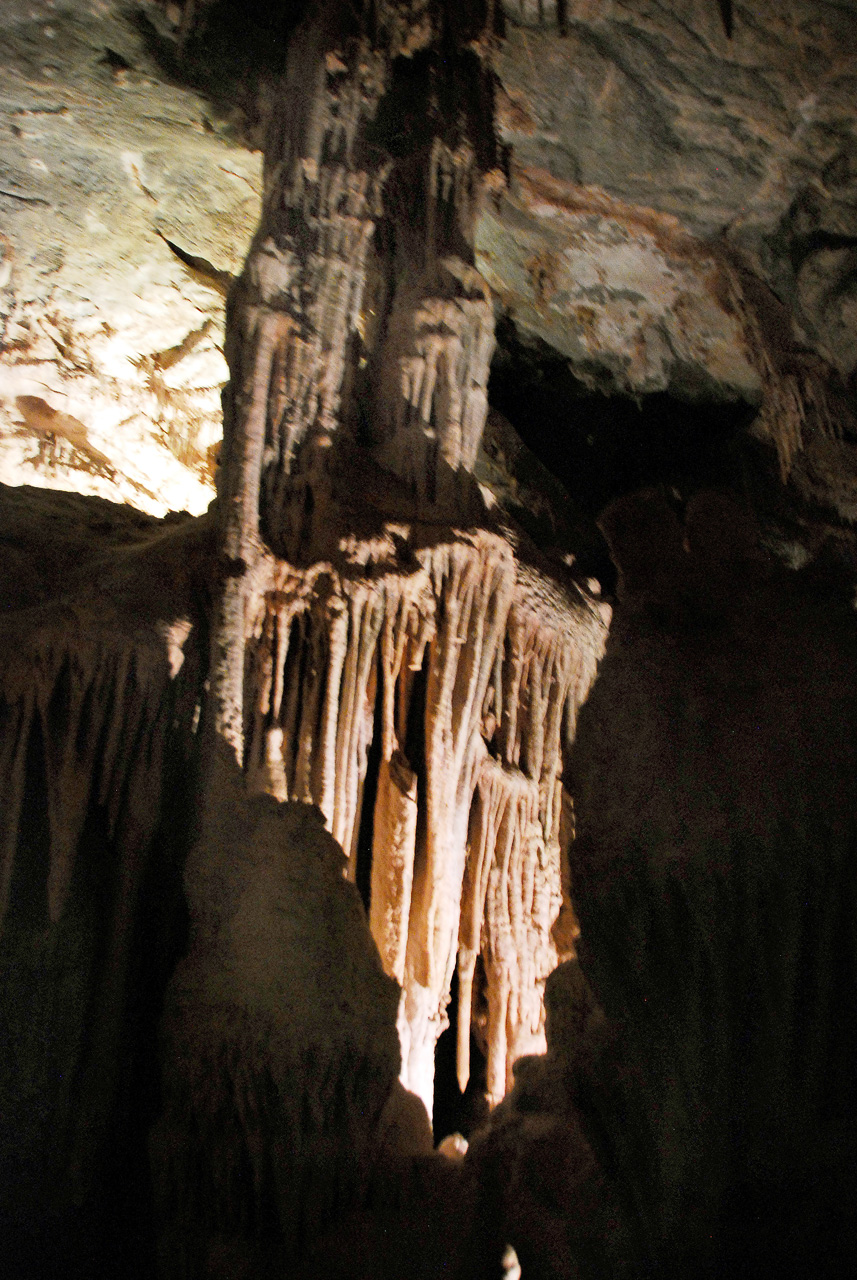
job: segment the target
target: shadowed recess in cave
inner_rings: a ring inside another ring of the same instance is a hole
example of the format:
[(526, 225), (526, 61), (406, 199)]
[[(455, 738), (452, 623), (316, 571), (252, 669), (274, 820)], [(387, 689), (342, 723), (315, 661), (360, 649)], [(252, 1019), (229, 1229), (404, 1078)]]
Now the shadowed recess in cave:
[(438, 1039), (435, 1052), (434, 1102), (432, 1115), (435, 1144), (440, 1143), (447, 1135), (459, 1133), (468, 1139), (473, 1130), (486, 1120), (489, 1113), (487, 1097), (487, 1064), (484, 1052), (476, 1033), (477, 1027), (484, 1034), (487, 1011), (485, 1002), (483, 973), (474, 996), (476, 1007), (468, 1032), (470, 1041), (470, 1074), (464, 1091), (460, 1088), (457, 1076), (457, 1046), (459, 1034), (459, 982), (457, 972), (453, 977), (450, 994), (449, 1016), (450, 1024)]
[(742, 474), (739, 439), (756, 416), (757, 408), (742, 401), (686, 400), (668, 392), (653, 393), (639, 399), (594, 390), (575, 376), (567, 359), (533, 335), (522, 335), (509, 318), (497, 322), (497, 345), (489, 380), (489, 402), (510, 421), (528, 448), (564, 487), (577, 510), (593, 518), (613, 499), (640, 488), (662, 486), (684, 500), (699, 488), (740, 486)]

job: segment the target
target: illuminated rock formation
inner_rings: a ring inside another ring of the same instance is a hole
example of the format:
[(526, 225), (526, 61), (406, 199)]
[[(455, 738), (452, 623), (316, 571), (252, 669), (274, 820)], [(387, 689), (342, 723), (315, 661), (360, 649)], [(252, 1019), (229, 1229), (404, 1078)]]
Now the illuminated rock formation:
[[(391, 16), (386, 59), (368, 46), (360, 28), (335, 32), (313, 18), (294, 44), (280, 131), (269, 154), (265, 218), (231, 304), (229, 349), (232, 366), (222, 470), (224, 537), (230, 564), (215, 634), (214, 725), (246, 767), (250, 789), (318, 805), (357, 878), (358, 841), (370, 743), (379, 734), (370, 882), (372, 928), (389, 973), (402, 983), (403, 1080), (431, 1109), (435, 1043), (444, 1026), (456, 956), (461, 947), (461, 1036), (469, 1034), (473, 968), (483, 945), (490, 1018), (490, 1095), (502, 1097), (515, 1055), (542, 1037), (541, 990), (557, 956), (550, 933), (561, 904), (559, 818), (562, 725), (586, 695), (603, 642), (605, 619), (593, 599), (524, 562), (510, 538), (485, 512), (471, 477), (485, 421), (494, 322), (487, 290), (469, 261), (481, 182), (477, 153), (465, 134), (456, 144), (432, 135), (416, 153), (365, 168), (386, 93), (397, 96), (396, 27)], [(367, 442), (382, 471), (368, 471), (370, 485), (391, 488), (373, 499), (369, 537), (347, 531), (361, 505), (347, 485), (355, 454), (355, 356), (374, 369)], [(439, 9), (426, 29), (404, 26), (430, 59), (449, 19)], [(393, 282), (367, 302), (369, 265)], [(460, 925), (464, 877), (468, 880), (464, 927)], [(459, 1079), (466, 1085), (468, 1068), (463, 1048)], [(377, 239), (391, 246), (385, 266)]]
[[(2, 463), (133, 500), (153, 511), (219, 494), (207, 517), (164, 520), (58, 495), (0, 490), (0, 918), (0, 1193), (21, 1275), (81, 1273), (97, 1255), (110, 1275), (174, 1280), (264, 1275), (491, 1275), (518, 1256), (526, 1275), (593, 1277), (782, 1274), (790, 1257), (834, 1280), (853, 1271), (854, 653), (853, 271), (853, 36), (842, 4), (787, 28), (775, 0), (759, 0), (757, 22), (704, 0), (680, 6), (414, 0), (282, 6), (143, 1), (135, 13), (76, 0), (8, 0), (12, 68), (0, 102), (9, 133), (0, 283)], [(66, 250), (84, 226), (97, 238), (126, 185), (134, 198), (76, 310)], [(261, 222), (237, 276), (258, 164), (225, 165), (228, 150), (264, 145)], [(448, 1133), (447, 1089), (484, 1130), (431, 1151), (432, 1104)], [(228, 290), (223, 450), (215, 449), (218, 298)], [(98, 85), (110, 105), (133, 100), (91, 173), (80, 157), (104, 129)], [(163, 140), (194, 134), (212, 181), (194, 185)], [(180, 467), (153, 487), (142, 454)], [(55, 72), (81, 79), (49, 110)], [(235, 66), (222, 99), (212, 82)]]

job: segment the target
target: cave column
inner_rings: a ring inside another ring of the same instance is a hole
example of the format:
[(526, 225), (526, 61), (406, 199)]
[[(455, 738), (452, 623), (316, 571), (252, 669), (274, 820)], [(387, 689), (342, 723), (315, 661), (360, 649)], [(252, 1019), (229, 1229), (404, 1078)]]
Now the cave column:
[(226, 351), (231, 378), (224, 395), (224, 446), (219, 489), (224, 553), (224, 584), (215, 628), (212, 681), (215, 734), (228, 743), (240, 763), (243, 756), (245, 655), (248, 615), (262, 563), (269, 551), (288, 559), (307, 552), (325, 490), (325, 457), (339, 428), (341, 394), (351, 342), (358, 331), (368, 255), (387, 169), (382, 160), (370, 164), (361, 143), (384, 89), (389, 53), (372, 48), (361, 15), (349, 6), (318, 6), (291, 41), (282, 101), (274, 111), (266, 149), (264, 204), (260, 227), (228, 304)]

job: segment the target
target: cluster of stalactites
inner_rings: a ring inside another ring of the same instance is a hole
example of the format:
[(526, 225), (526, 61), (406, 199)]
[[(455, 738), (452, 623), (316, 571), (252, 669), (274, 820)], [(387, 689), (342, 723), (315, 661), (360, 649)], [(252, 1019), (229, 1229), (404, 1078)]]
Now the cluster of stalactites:
[(482, 952), (488, 1010), (487, 1091), (493, 1103), (505, 1094), (514, 1060), (523, 1053), (544, 1049), (543, 983), (558, 958), (551, 931), (562, 903), (561, 786), (560, 778), (563, 720), (569, 700), (577, 694), (590, 647), (543, 620), (519, 601), (511, 609), (502, 659), (498, 663), (488, 730), (496, 724), (496, 755), (483, 759), (472, 813), (458, 956), (459, 998), (457, 1069), (460, 1088), (465, 1089), (469, 1076), (469, 1038), (476, 957)]
[[(542, 987), (557, 958), (550, 932), (561, 903), (560, 784), (562, 733), (567, 703), (586, 694), (581, 672), (591, 670), (604, 638), (601, 615), (567, 601), (564, 618), (545, 620), (525, 597), (511, 547), (497, 535), (475, 534), (416, 551), (417, 569), (340, 575), (325, 564), (301, 575), (281, 565), (279, 580), (259, 609), (249, 681), (253, 698), (247, 733), (246, 766), (250, 788), (316, 804), (349, 856), (349, 875), (356, 878), (370, 745), (377, 743), (370, 879), (370, 924), (386, 970), (404, 987), (399, 1022), (403, 1053), (403, 1081), (431, 1107), (435, 1043), (445, 1026), (452, 974), (459, 963), (460, 1024), (469, 1034), (476, 955), (483, 954), (488, 1006), (489, 1095), (502, 1098), (514, 1058), (542, 1042)], [(462, 1088), (469, 1072), (465, 1049), (458, 1056)]]
[[(161, 784), (160, 763), (165, 733), (165, 693), (170, 681), (170, 664), (163, 653), (142, 645), (86, 641), (73, 644), (61, 630), (41, 636), (30, 652), (17, 656), (0, 675), (2, 722), (0, 734), (0, 801), (3, 810), (0, 837), (0, 930), (9, 906), (16, 855), (21, 837), (25, 791), (36, 759), (42, 759), (44, 774), (28, 783), (44, 789), (49, 847), (45, 904), (47, 920), (58, 923), (68, 900), (83, 828), (93, 806), (106, 814), (108, 839), (121, 838), (129, 858), (140, 852), (151, 836)], [(181, 666), (181, 645), (191, 627), (181, 622), (179, 639), (166, 637)], [(42, 747), (32, 754), (36, 734)]]
[[(350, 338), (358, 330), (370, 243), (379, 211), (386, 166), (368, 167), (358, 144), (364, 126), (372, 118), (384, 87), (385, 59), (356, 38), (337, 51), (306, 50), (298, 40), (292, 55), (293, 92), (285, 107), (294, 106), (294, 120), (286, 120), (280, 159), (269, 155), (263, 223), (232, 303), (228, 339), (231, 376), (224, 474), (230, 553), (247, 558), (257, 538), (262, 501), (265, 533), (276, 542), (284, 538), (289, 519), (290, 477), (301, 459), (301, 471), (311, 471), (314, 456), (329, 445), (336, 430)], [(302, 53), (310, 62), (300, 66)]]
[(410, 266), (399, 264), (399, 277), (384, 341), (377, 362), (378, 373), (372, 430), (382, 464), (405, 481), (421, 506), (454, 507), (459, 494), (458, 479), (473, 470), (486, 419), (489, 366), (495, 343), (493, 311), (487, 286), (472, 264), (472, 241), (483, 178), (478, 172), (473, 149), (465, 142), (452, 149), (436, 138), (424, 156), (427, 171), (409, 178), (424, 191), (426, 208), (421, 219), (421, 234), (404, 235)]
[[(385, 967), (404, 987), (400, 1016), (404, 1082), (431, 1106), (435, 1043), (443, 1027), (460, 941), (462, 887), (476, 876), (469, 909), (477, 932), (467, 945), (487, 957), (494, 1095), (503, 1092), (511, 1053), (541, 1028), (540, 984), (553, 963), (549, 930), (559, 902), (559, 773), (562, 714), (572, 690), (575, 646), (599, 647), (601, 619), (588, 631), (567, 601), (555, 614), (532, 603), (510, 544), (489, 533), (456, 534), (412, 553), (411, 568), (351, 565), (345, 574), (320, 563), (302, 572), (272, 561), (268, 591), (259, 533), (279, 557), (311, 555), (311, 524), (329, 487), (321, 463), (349, 415), (356, 352), (371, 367), (368, 441), (378, 461), (412, 491), (419, 516), (466, 524), (469, 482), (485, 423), (494, 329), (490, 296), (472, 262), (475, 218), (485, 176), (467, 125), (440, 130), (446, 141), (423, 128), (412, 154), (394, 161), (365, 140), (393, 68), (358, 39), (334, 51), (308, 31), (294, 42), (289, 77), (296, 119), (267, 158), (264, 221), (232, 305), (230, 332), (231, 399), (223, 484), (227, 551), (236, 575), (227, 579), (215, 628), (213, 728), (230, 742), (246, 768), (251, 788), (319, 805), (356, 878), (361, 831), (373, 830), (370, 917)], [(412, 34), (422, 48), (437, 35), (435, 5), (381, 5), (379, 21)], [(485, 819), (499, 834), (490, 842), (476, 831), (493, 761), (511, 786), (509, 816)], [(383, 203), (387, 234), (378, 250), (378, 323), (367, 325), (370, 248)], [(370, 744), (381, 742), (369, 789), (375, 796), (373, 814), (362, 821)]]
[(421, 505), (452, 506), (458, 494), (457, 480), (462, 473), (472, 473), (484, 429), (487, 412), (487, 381), (495, 343), (493, 313), (487, 289), (475, 269), (451, 257), (437, 264), (436, 282), (450, 287), (416, 295), (403, 291), (394, 304), (381, 374), (382, 401), (378, 412), (379, 458), (384, 466), (405, 481)]
[[(262, 224), (232, 302), (227, 348), (231, 371), (223, 477), (231, 556), (248, 560), (260, 531), (278, 554), (290, 555), (308, 532), (295, 493), (318, 478), (335, 437), (355, 417), (354, 379), (358, 361), (371, 361), (376, 378), (368, 431), (383, 465), (407, 482), (421, 506), (455, 507), (460, 473), (472, 471), (485, 423), (488, 368), (494, 344), (492, 307), (486, 286), (472, 265), (475, 218), (483, 180), (472, 144), (465, 139), (451, 146), (436, 137), (397, 169), (382, 148), (365, 140), (390, 78), (390, 57), (356, 35), (327, 49), (309, 34), (293, 42), (280, 129), (266, 157), (266, 193)], [(385, 314), (376, 316), (366, 294), (372, 242), (382, 210), (396, 242), (386, 296), (376, 300)], [(410, 184), (424, 195), (416, 227), (396, 196)], [(369, 350), (376, 334), (381, 346)]]
[[(359, 364), (371, 363), (374, 387), (368, 425), (369, 437), (383, 466), (405, 481), (421, 507), (456, 508), (462, 473), (472, 472), (485, 423), (489, 364), (494, 345), (492, 308), (487, 289), (472, 264), (475, 220), (484, 179), (473, 147), (466, 137), (451, 145), (436, 137), (398, 165), (366, 137), (390, 79), (390, 57), (356, 35), (327, 48), (310, 32), (293, 43), (280, 129), (266, 157), (266, 195), (262, 224), (232, 302), (227, 348), (231, 372), (222, 485), (231, 557), (251, 561), (260, 532), (278, 554), (290, 556), (310, 539), (313, 501), (302, 491), (320, 480), (337, 434), (360, 417), (354, 390)], [(382, 214), (391, 231), (374, 271), (386, 287), (368, 301), (367, 291), (376, 227)], [(421, 193), (416, 223), (410, 215), (415, 191)]]

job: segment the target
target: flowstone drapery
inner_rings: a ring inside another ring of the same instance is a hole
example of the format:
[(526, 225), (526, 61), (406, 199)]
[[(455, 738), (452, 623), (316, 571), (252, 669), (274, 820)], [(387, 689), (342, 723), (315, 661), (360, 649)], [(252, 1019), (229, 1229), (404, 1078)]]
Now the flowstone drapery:
[[(421, 546), (415, 528), (406, 542), (400, 525), (387, 538), (351, 547), (336, 558), (302, 570), (271, 560), (266, 588), (254, 599), (248, 629), (248, 707), (245, 755), (248, 788), (316, 805), (347, 854), (349, 878), (359, 875), (361, 809), (373, 795), (369, 921), (385, 967), (405, 988), (400, 1018), (406, 1083), (431, 1106), (434, 1045), (444, 1025), (451, 978), (458, 956), (461, 1027), (469, 1034), (472, 985), (477, 955), (485, 948), (490, 1049), (489, 1093), (502, 1098), (513, 1057), (541, 1040), (541, 986), (557, 959), (550, 932), (561, 902), (559, 821), (561, 749), (565, 715), (574, 713), (592, 678), (605, 627), (601, 615), (584, 597), (525, 576), (507, 539), (489, 530), (443, 531), (441, 542)], [(367, 787), (370, 747), (377, 734), (381, 746)], [(466, 1046), (458, 1063), (461, 1087), (467, 1084)]]
[[(293, 41), (284, 98), (270, 133), (263, 223), (230, 304), (227, 348), (233, 380), (225, 399), (225, 440), (220, 489), (227, 567), (213, 647), (213, 730), (229, 744), (251, 790), (316, 804), (348, 857), (348, 877), (357, 879), (362, 844), (372, 847), (368, 883), (371, 927), (387, 972), (401, 984), (402, 1079), (431, 1109), (435, 1043), (444, 1027), (454, 966), (459, 965), (459, 1081), (466, 1085), (474, 973), (481, 952), (489, 1017), (489, 1095), (502, 1098), (515, 1056), (542, 1043), (542, 987), (558, 956), (550, 934), (561, 903), (560, 776), (563, 731), (587, 691), (605, 636), (605, 617), (596, 600), (570, 583), (563, 587), (487, 511), (471, 474), (485, 422), (494, 319), (488, 290), (473, 265), (473, 227), (483, 191), (498, 182), (485, 110), (491, 87), (478, 52), (487, 17), (468, 5), (453, 19), (445, 5), (381, 5), (371, 43), (360, 18), (348, 29), (316, 14)], [(397, 114), (406, 100), (414, 126), (403, 142)]]

